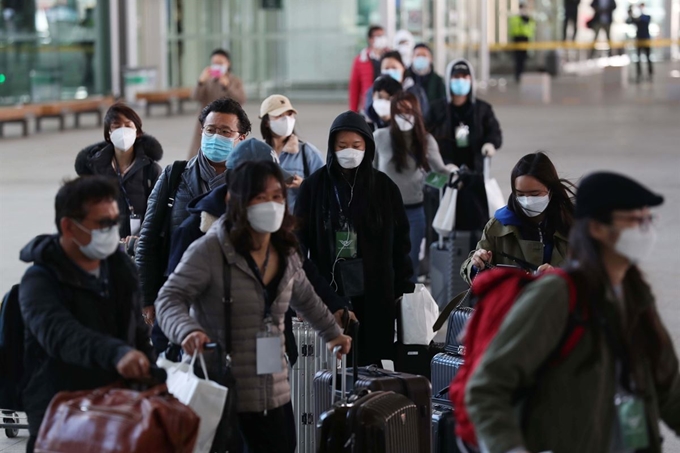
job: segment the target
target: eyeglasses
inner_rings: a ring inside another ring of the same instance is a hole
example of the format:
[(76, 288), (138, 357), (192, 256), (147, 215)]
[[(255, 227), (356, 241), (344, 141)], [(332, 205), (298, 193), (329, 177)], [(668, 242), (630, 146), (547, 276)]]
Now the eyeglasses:
[(230, 138), (237, 138), (240, 133), (239, 131), (234, 131), (229, 128), (216, 127), (211, 125), (209, 125), (202, 128), (203, 134), (209, 137), (213, 137), (216, 133), (222, 136)]
[[(117, 216), (116, 218), (106, 218), (96, 221), (92, 221), (97, 224), (100, 227), (96, 229), (108, 231), (115, 228), (118, 228), (120, 220)], [(75, 220), (77, 219), (72, 219), (77, 226), (82, 229), (90, 232), (91, 230), (86, 227), (82, 225), (81, 221)]]
[(635, 224), (644, 230), (657, 223), (659, 219), (657, 215), (649, 214), (651, 215), (613, 215), (612, 219), (616, 221), (617, 220), (622, 222)]

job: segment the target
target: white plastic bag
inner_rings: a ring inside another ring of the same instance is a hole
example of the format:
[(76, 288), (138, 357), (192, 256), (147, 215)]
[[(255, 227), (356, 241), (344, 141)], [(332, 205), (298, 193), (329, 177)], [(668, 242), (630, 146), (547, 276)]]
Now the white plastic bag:
[(484, 157), (484, 179), (488, 205), (489, 217), (494, 217), (496, 211), (506, 205), (501, 189), (496, 179), (490, 176), (490, 165), (491, 157)]
[(433, 221), (432, 226), (438, 234), (445, 236), (449, 234), (454, 230), (456, 217), (457, 190), (456, 188), (446, 187), (445, 192)]
[[(209, 453), (222, 415), (228, 392), (228, 388), (207, 379), (208, 375), (203, 355), (195, 353), (191, 358), (191, 363), (177, 363), (169, 361), (162, 357), (157, 360), (157, 365), (166, 370), (168, 376), (166, 381), (169, 392), (182, 403), (190, 407), (200, 417), (199, 431), (194, 453)], [(193, 372), (195, 360), (198, 356), (204, 375), (206, 379), (199, 378)]]
[(439, 308), (437, 304), (423, 284), (416, 284), (414, 293), (410, 294), (404, 294), (401, 303), (402, 339), (402, 343), (408, 345), (429, 345), (436, 334), (432, 328), (439, 315)]

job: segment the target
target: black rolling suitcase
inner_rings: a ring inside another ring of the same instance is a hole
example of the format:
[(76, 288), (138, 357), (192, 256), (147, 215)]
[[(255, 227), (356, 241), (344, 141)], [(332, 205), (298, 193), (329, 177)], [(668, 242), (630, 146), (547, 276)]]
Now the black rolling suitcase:
[(463, 357), (454, 354), (446, 353), (441, 353), (434, 356), (431, 363), (432, 383), (433, 394), (437, 394), (446, 388), (448, 388), (451, 382), (464, 362)]
[[(345, 379), (350, 373), (354, 378), (348, 391), (357, 394), (362, 391), (380, 392), (392, 392), (403, 395), (416, 405), (418, 417), (418, 432), (419, 452), (430, 453), (431, 447), (431, 400), (432, 390), (429, 380), (423, 376), (387, 371), (374, 366), (367, 367), (354, 367), (344, 372)], [(329, 409), (332, 405), (332, 400), (338, 389), (333, 383), (335, 372), (329, 370), (318, 372), (314, 379), (315, 412), (319, 414)], [(356, 335), (352, 335), (353, 339), (352, 354), (354, 359), (357, 350)], [(317, 429), (317, 446), (323, 437), (320, 429)], [(356, 333), (356, 326), (352, 331)]]
[[(318, 426), (321, 433), (317, 442), (320, 453), (331, 453), (351, 451), (356, 452), (386, 453), (395, 452), (412, 453), (425, 452), (419, 439), (420, 433), (420, 415), (417, 406), (405, 396), (391, 391), (382, 391), (358, 390), (358, 369), (353, 367), (354, 391), (347, 392), (347, 372), (346, 357), (342, 357), (340, 374), (341, 386), (340, 392), (341, 402), (335, 403), (336, 391), (328, 392), (331, 396), (331, 407), (320, 415)], [(337, 373), (332, 372), (330, 389), (337, 389)], [(352, 355), (356, 359), (356, 349)]]

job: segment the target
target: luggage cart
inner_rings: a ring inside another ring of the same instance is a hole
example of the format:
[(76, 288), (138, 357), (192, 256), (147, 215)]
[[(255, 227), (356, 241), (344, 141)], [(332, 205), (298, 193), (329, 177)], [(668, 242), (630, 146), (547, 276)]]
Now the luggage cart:
[(18, 435), (20, 429), (28, 430), (28, 423), (25, 415), (21, 416), (19, 414), (17, 411), (9, 409), (0, 409), (2, 413), (2, 423), (0, 423), (0, 429), (4, 429), (7, 438), (16, 438)]

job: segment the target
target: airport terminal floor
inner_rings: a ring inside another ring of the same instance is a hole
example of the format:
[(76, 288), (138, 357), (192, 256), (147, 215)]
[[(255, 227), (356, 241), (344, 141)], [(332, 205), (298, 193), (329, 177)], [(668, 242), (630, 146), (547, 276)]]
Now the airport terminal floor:
[[(564, 76), (553, 83), (553, 103), (545, 105), (524, 102), (517, 87), (510, 83), (505, 92), (493, 91), (479, 96), (492, 102), (503, 132), (503, 146), (494, 158), (492, 171), (507, 196), (509, 189), (510, 170), (522, 155), (538, 150), (547, 151), (561, 175), (576, 183), (581, 176), (595, 170), (612, 170), (630, 175), (667, 198), (659, 211), (659, 240), (652, 256), (643, 267), (653, 287), (664, 323), (671, 332), (676, 348), (680, 348), (680, 249), (678, 242), (680, 228), (680, 101), (670, 102), (664, 93), (671, 82), (670, 74), (680, 68), (677, 64), (660, 67), (655, 84), (631, 85), (624, 91), (595, 96), (597, 79), (588, 87), (587, 79)], [(95, 126), (58, 132), (57, 125), (45, 123), (43, 132), (21, 138), (19, 129), (9, 125), (5, 127), (6, 137), (0, 140), (0, 287), (3, 293), (21, 278), (26, 266), (18, 260), (19, 250), (37, 234), (54, 231), (53, 199), (61, 180), (75, 176), (74, 163), (76, 153), (86, 146), (102, 139), (102, 130)], [(165, 149), (162, 166), (186, 157), (196, 122), (196, 114), (166, 117), (160, 107), (151, 117), (143, 117), (143, 130), (158, 139)], [(298, 110), (298, 131), (301, 138), (314, 144), (325, 153), (328, 129), (335, 116), (346, 109), (346, 103), (341, 101), (321, 103), (298, 102), (290, 95)], [(8, 439), (0, 432), (0, 452), (23, 452), (28, 433), (22, 430), (16, 439)], [(252, 99), (245, 106), (254, 124), (254, 136), (259, 138), (258, 100)], [(664, 451), (680, 453), (680, 441), (666, 431)]]

